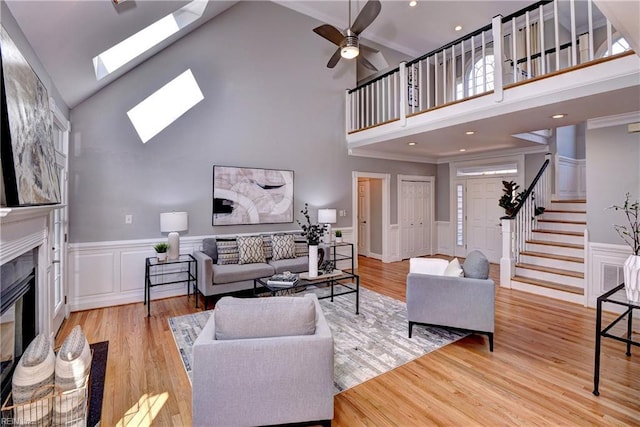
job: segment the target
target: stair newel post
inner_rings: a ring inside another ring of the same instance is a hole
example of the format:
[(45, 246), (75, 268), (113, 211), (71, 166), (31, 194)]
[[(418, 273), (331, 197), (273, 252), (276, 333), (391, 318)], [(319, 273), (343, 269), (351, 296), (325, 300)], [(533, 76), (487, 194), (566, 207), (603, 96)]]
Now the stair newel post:
[(511, 286), (511, 279), (515, 274), (514, 242), (514, 226), (516, 221), (512, 219), (501, 219), (502, 235), (502, 256), (500, 262), (500, 286), (510, 288)]

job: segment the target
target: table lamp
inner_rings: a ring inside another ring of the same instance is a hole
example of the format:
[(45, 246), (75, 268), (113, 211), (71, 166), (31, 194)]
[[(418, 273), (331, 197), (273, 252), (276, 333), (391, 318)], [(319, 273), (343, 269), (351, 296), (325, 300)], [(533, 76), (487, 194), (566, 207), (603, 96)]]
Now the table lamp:
[(322, 224), (327, 224), (327, 238), (325, 238), (325, 243), (331, 243), (333, 237), (332, 236), (331, 224), (336, 223), (336, 209), (318, 209), (318, 222)]
[(188, 212), (169, 212), (160, 214), (160, 224), (161, 232), (168, 232), (168, 243), (169, 247), (167, 253), (167, 258), (171, 260), (178, 259), (180, 250), (179, 233), (181, 231), (186, 231), (188, 228)]

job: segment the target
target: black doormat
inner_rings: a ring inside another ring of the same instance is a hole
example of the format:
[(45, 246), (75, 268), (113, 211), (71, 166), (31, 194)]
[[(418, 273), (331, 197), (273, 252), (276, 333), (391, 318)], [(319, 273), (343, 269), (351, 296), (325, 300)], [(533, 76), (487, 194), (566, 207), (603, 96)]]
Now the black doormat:
[(87, 427), (93, 427), (100, 423), (104, 391), (105, 376), (107, 363), (108, 341), (99, 342), (89, 345), (93, 351), (93, 355), (91, 367), (91, 380), (89, 394), (89, 405), (87, 421)]

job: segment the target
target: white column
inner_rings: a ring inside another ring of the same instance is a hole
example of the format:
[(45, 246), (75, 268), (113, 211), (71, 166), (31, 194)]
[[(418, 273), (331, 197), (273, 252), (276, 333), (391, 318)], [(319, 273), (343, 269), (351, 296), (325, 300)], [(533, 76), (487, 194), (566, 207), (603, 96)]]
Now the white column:
[(502, 257), (500, 261), (500, 287), (511, 288), (511, 279), (515, 273), (515, 260), (513, 257), (513, 251), (512, 247), (513, 243), (513, 227), (514, 221), (507, 219), (501, 219), (502, 231)]

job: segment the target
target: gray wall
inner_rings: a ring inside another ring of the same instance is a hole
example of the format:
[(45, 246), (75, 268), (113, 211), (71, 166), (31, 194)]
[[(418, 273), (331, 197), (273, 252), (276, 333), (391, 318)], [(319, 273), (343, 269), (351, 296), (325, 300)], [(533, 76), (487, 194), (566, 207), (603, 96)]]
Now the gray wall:
[(576, 127), (572, 125), (570, 126), (560, 127), (555, 129), (556, 139), (556, 143), (557, 153), (561, 156), (573, 159), (576, 159)]
[(614, 230), (613, 224), (626, 225), (624, 217), (622, 213), (605, 209), (613, 204), (620, 205), (624, 202), (625, 193), (629, 192), (633, 200), (639, 200), (640, 194), (640, 133), (628, 134), (626, 125), (586, 131), (586, 151), (587, 225), (589, 232), (589, 240), (593, 242), (617, 244), (625, 244)]
[(18, 25), (5, 2), (3, 0), (0, 4), (0, 22), (27, 61), (47, 89), (48, 95), (54, 99), (58, 108), (67, 119), (69, 116), (69, 108), (63, 100), (37, 56)]
[[(343, 61), (332, 71), (325, 67), (333, 48), (311, 31), (319, 22), (271, 2), (240, 2), (233, 7), (137, 67), (73, 109), (71, 115), (73, 127), (70, 154), (70, 238), (73, 243), (159, 237), (159, 213), (174, 210), (189, 211), (189, 230), (182, 235), (203, 235), (293, 229), (299, 228), (296, 223), (270, 225), (213, 227), (211, 223), (212, 165), (224, 165), (295, 170), (295, 219), (306, 201), (315, 217), (317, 206), (347, 210), (347, 217), (339, 217), (333, 228), (351, 227), (351, 171), (391, 173), (391, 223), (397, 222), (397, 174), (435, 174), (435, 165), (348, 157), (344, 132), (344, 90), (355, 85), (355, 66)], [(187, 68), (191, 69), (206, 98), (146, 144), (142, 144), (126, 115), (127, 111)], [(133, 214), (133, 225), (124, 225), (124, 214)], [(248, 29), (251, 33), (250, 42), (244, 43)]]
[(534, 154), (525, 154), (525, 184), (519, 183), (521, 187), (519, 191), (525, 191), (531, 184), (535, 178), (545, 160), (545, 153), (536, 153)]
[(380, 179), (370, 179), (370, 251), (375, 254), (382, 254), (382, 185), (383, 181)]
[(450, 221), (450, 174), (450, 163), (437, 164), (436, 179), (436, 194), (435, 201), (436, 221)]

